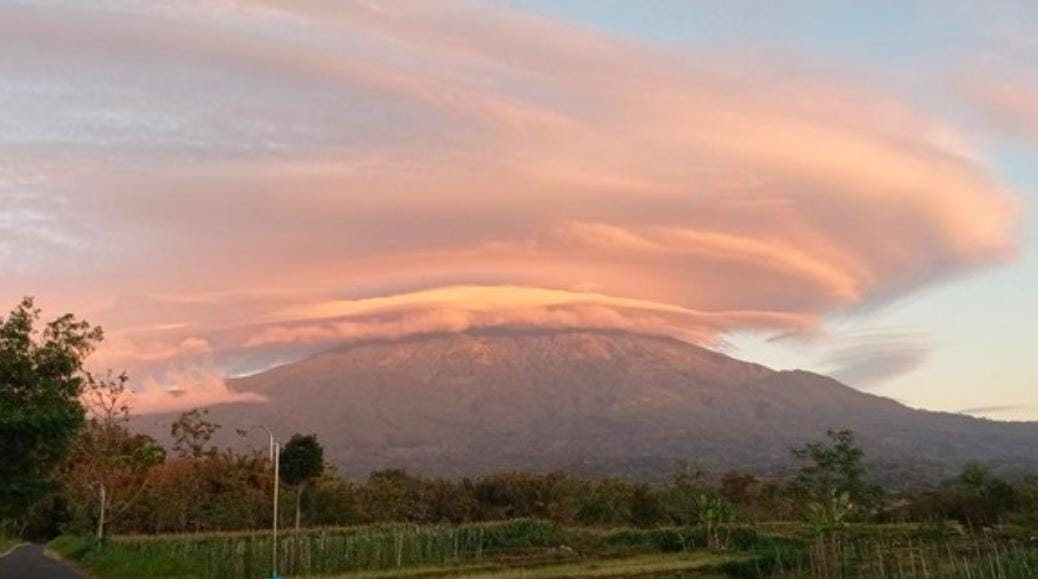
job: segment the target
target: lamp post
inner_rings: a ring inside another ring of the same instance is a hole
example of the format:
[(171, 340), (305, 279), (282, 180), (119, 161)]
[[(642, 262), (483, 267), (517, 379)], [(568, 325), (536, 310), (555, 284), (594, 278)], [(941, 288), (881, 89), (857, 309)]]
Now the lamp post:
[(263, 425), (250, 425), (247, 430), (238, 432), (243, 436), (254, 429), (261, 429), (266, 432), (269, 438), (269, 447), (270, 457), (273, 467), (273, 513), (272, 536), (272, 571), (269, 579), (282, 579), (277, 571), (278, 565), (278, 534), (279, 512), (279, 482), (280, 444), (270, 429)]

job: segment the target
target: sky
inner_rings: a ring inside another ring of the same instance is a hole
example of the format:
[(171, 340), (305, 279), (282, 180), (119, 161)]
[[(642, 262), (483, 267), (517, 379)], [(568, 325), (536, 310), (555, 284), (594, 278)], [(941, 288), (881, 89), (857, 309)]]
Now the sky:
[(1011, 420), (1038, 419), (1038, 364), (1031, 350), (1038, 319), (1038, 238), (1030, 212), (1038, 198), (1038, 10), (1032, 2), (819, 2), (538, 0), (387, 2), (372, 0), (0, 0), (0, 305), (31, 294), (49, 316), (70, 311), (106, 329), (106, 342), (90, 360), (91, 368), (130, 372), (138, 413), (255, 398), (228, 390), (223, 379), (262, 371), (345, 341), (487, 327), (605, 328), (669, 336), (779, 368), (807, 368), (916, 407)]

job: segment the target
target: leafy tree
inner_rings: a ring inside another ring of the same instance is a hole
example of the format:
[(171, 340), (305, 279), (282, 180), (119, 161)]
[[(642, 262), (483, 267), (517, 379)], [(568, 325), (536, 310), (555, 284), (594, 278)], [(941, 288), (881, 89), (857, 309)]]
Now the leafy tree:
[(505, 472), (481, 478), (473, 487), (474, 494), (483, 507), (485, 518), (496, 519), (525, 518), (542, 518), (562, 522), (572, 521), (578, 509), (577, 495), (579, 491), (578, 482), (573, 477), (560, 472), (541, 474), (514, 472)]
[(749, 505), (755, 500), (761, 489), (760, 481), (754, 476), (750, 474), (733, 471), (729, 471), (723, 475), (719, 491), (722, 497), (733, 503), (745, 506)]
[(631, 497), (630, 511), (631, 523), (640, 527), (651, 527), (657, 525), (662, 519), (664, 515), (664, 510), (660, 502), (659, 497), (648, 485), (641, 484), (634, 487)]
[(0, 519), (20, 516), (37, 499), (53, 488), (52, 472), (65, 456), (77, 431), (84, 422), (84, 411), (78, 401), (86, 379), (82, 363), (103, 338), (102, 330), (67, 314), (50, 322), (41, 330), (37, 328), (41, 313), (31, 298), (25, 298), (6, 319), (0, 318), (0, 457)]
[(974, 463), (968, 463), (963, 469), (955, 482), (953, 491), (947, 499), (946, 513), (954, 518), (971, 525), (990, 525), (995, 523), (1004, 515), (1016, 507), (1018, 502), (1017, 492), (1010, 484), (993, 474), (987, 467)]
[(215, 432), (221, 428), (221, 425), (208, 421), (209, 409), (201, 410), (197, 408), (183, 413), (171, 426), (170, 434), (174, 441), (173, 450), (182, 458), (200, 458), (207, 455), (212, 455), (216, 453), (216, 449), (208, 446)]
[(704, 473), (700, 468), (694, 468), (690, 465), (684, 465), (673, 476), (669, 484), (659, 492), (661, 500), (661, 507), (672, 523), (679, 525), (693, 525), (698, 522), (700, 505), (699, 501), (700, 495), (713, 493)]
[(303, 491), (308, 482), (320, 476), (324, 470), (323, 447), (318, 441), (316, 435), (308, 435), (294, 434), (282, 450), (280, 456), (280, 477), (282, 482), (295, 487), (296, 491), (295, 525), (298, 530), (301, 523), (301, 508)]
[(584, 524), (599, 525), (621, 525), (630, 520), (630, 510), (631, 496), (634, 490), (633, 485), (624, 481), (615, 479), (608, 479), (600, 481), (588, 483), (584, 492), (580, 493), (576, 517), (577, 521)]
[(229, 451), (207, 453), (200, 457), (169, 460), (152, 468), (149, 473), (149, 480), (139, 500), (135, 501), (113, 529), (122, 532), (139, 532), (158, 533), (223, 531), (253, 529), (269, 526), (271, 522), (270, 487), (271, 468), (267, 458), (251, 454), (235, 454)]
[(423, 500), (428, 505), (423, 510), (425, 517), (424, 523), (460, 523), (474, 519), (478, 509), (478, 504), (473, 495), (471, 481), (463, 480), (458, 482), (442, 479), (426, 481), (422, 494)]
[(363, 490), (362, 508), (368, 520), (384, 522), (400, 522), (422, 520), (422, 507), (421, 502), (423, 481), (401, 469), (387, 469), (371, 473)]
[[(306, 517), (309, 524), (319, 526), (332, 526), (353, 525), (373, 522), (362, 511), (362, 489), (361, 485), (327, 472), (308, 486), (310, 499), (306, 506)], [(463, 522), (472, 520), (466, 516), (456, 522)]]
[(824, 442), (810, 443), (799, 449), (794, 449), (793, 454), (797, 459), (809, 461), (798, 473), (797, 482), (812, 500), (826, 502), (845, 495), (854, 509), (875, 505), (882, 492), (879, 487), (868, 481), (866, 468), (863, 462), (865, 454), (858, 444), (853, 432), (849, 430), (834, 431), (830, 429), (827, 433), (828, 440)]

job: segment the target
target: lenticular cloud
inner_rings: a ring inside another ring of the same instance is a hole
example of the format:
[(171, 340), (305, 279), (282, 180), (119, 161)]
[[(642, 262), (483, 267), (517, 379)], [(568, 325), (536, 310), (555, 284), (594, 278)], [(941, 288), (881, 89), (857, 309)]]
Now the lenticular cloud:
[(122, 0), (86, 7), (0, 6), (0, 94), (17, 123), (0, 136), (8, 162), (0, 167), (0, 186), (21, 188), (9, 211), (38, 218), (0, 241), (0, 256), (32, 255), (32, 260), (4, 260), (1, 271), (26, 283), (58, 283), (89, 262), (96, 299), (133, 292), (132, 307), (100, 310), (128, 364), (159, 372), (166, 362), (140, 352), (174, 352), (187, 338), (212, 345), (204, 352), (184, 347), (184, 358), (220, 362), (286, 344), (313, 344), (353, 337), (502, 325), (618, 327), (708, 342), (733, 329), (810, 330), (830, 315), (896, 298), (935, 282), (1012, 256), (1018, 205), (954, 127), (883, 92), (774, 63), (738, 61), (713, 53), (688, 56), (490, 4), (463, 2), (441, 5), (293, 0), (235, 3), (203, 0), (156, 5)]

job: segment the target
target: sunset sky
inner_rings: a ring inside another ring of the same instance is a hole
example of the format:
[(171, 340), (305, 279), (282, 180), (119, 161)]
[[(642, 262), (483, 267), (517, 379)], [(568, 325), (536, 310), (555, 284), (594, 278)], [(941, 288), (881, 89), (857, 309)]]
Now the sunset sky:
[(235, 399), (221, 378), (256, 372), (347, 340), (495, 326), (612, 328), (672, 336), (777, 368), (805, 368), (832, 375), (853, 386), (916, 406), (1007, 419), (1038, 419), (1038, 236), (1031, 216), (1038, 190), (1038, 2), (814, 2), (615, 0), (412, 1), (286, 0), (0, 0), (0, 305), (5, 312), (29, 294), (51, 315), (71, 311), (106, 328), (108, 339), (91, 366), (130, 371), (142, 413)]

